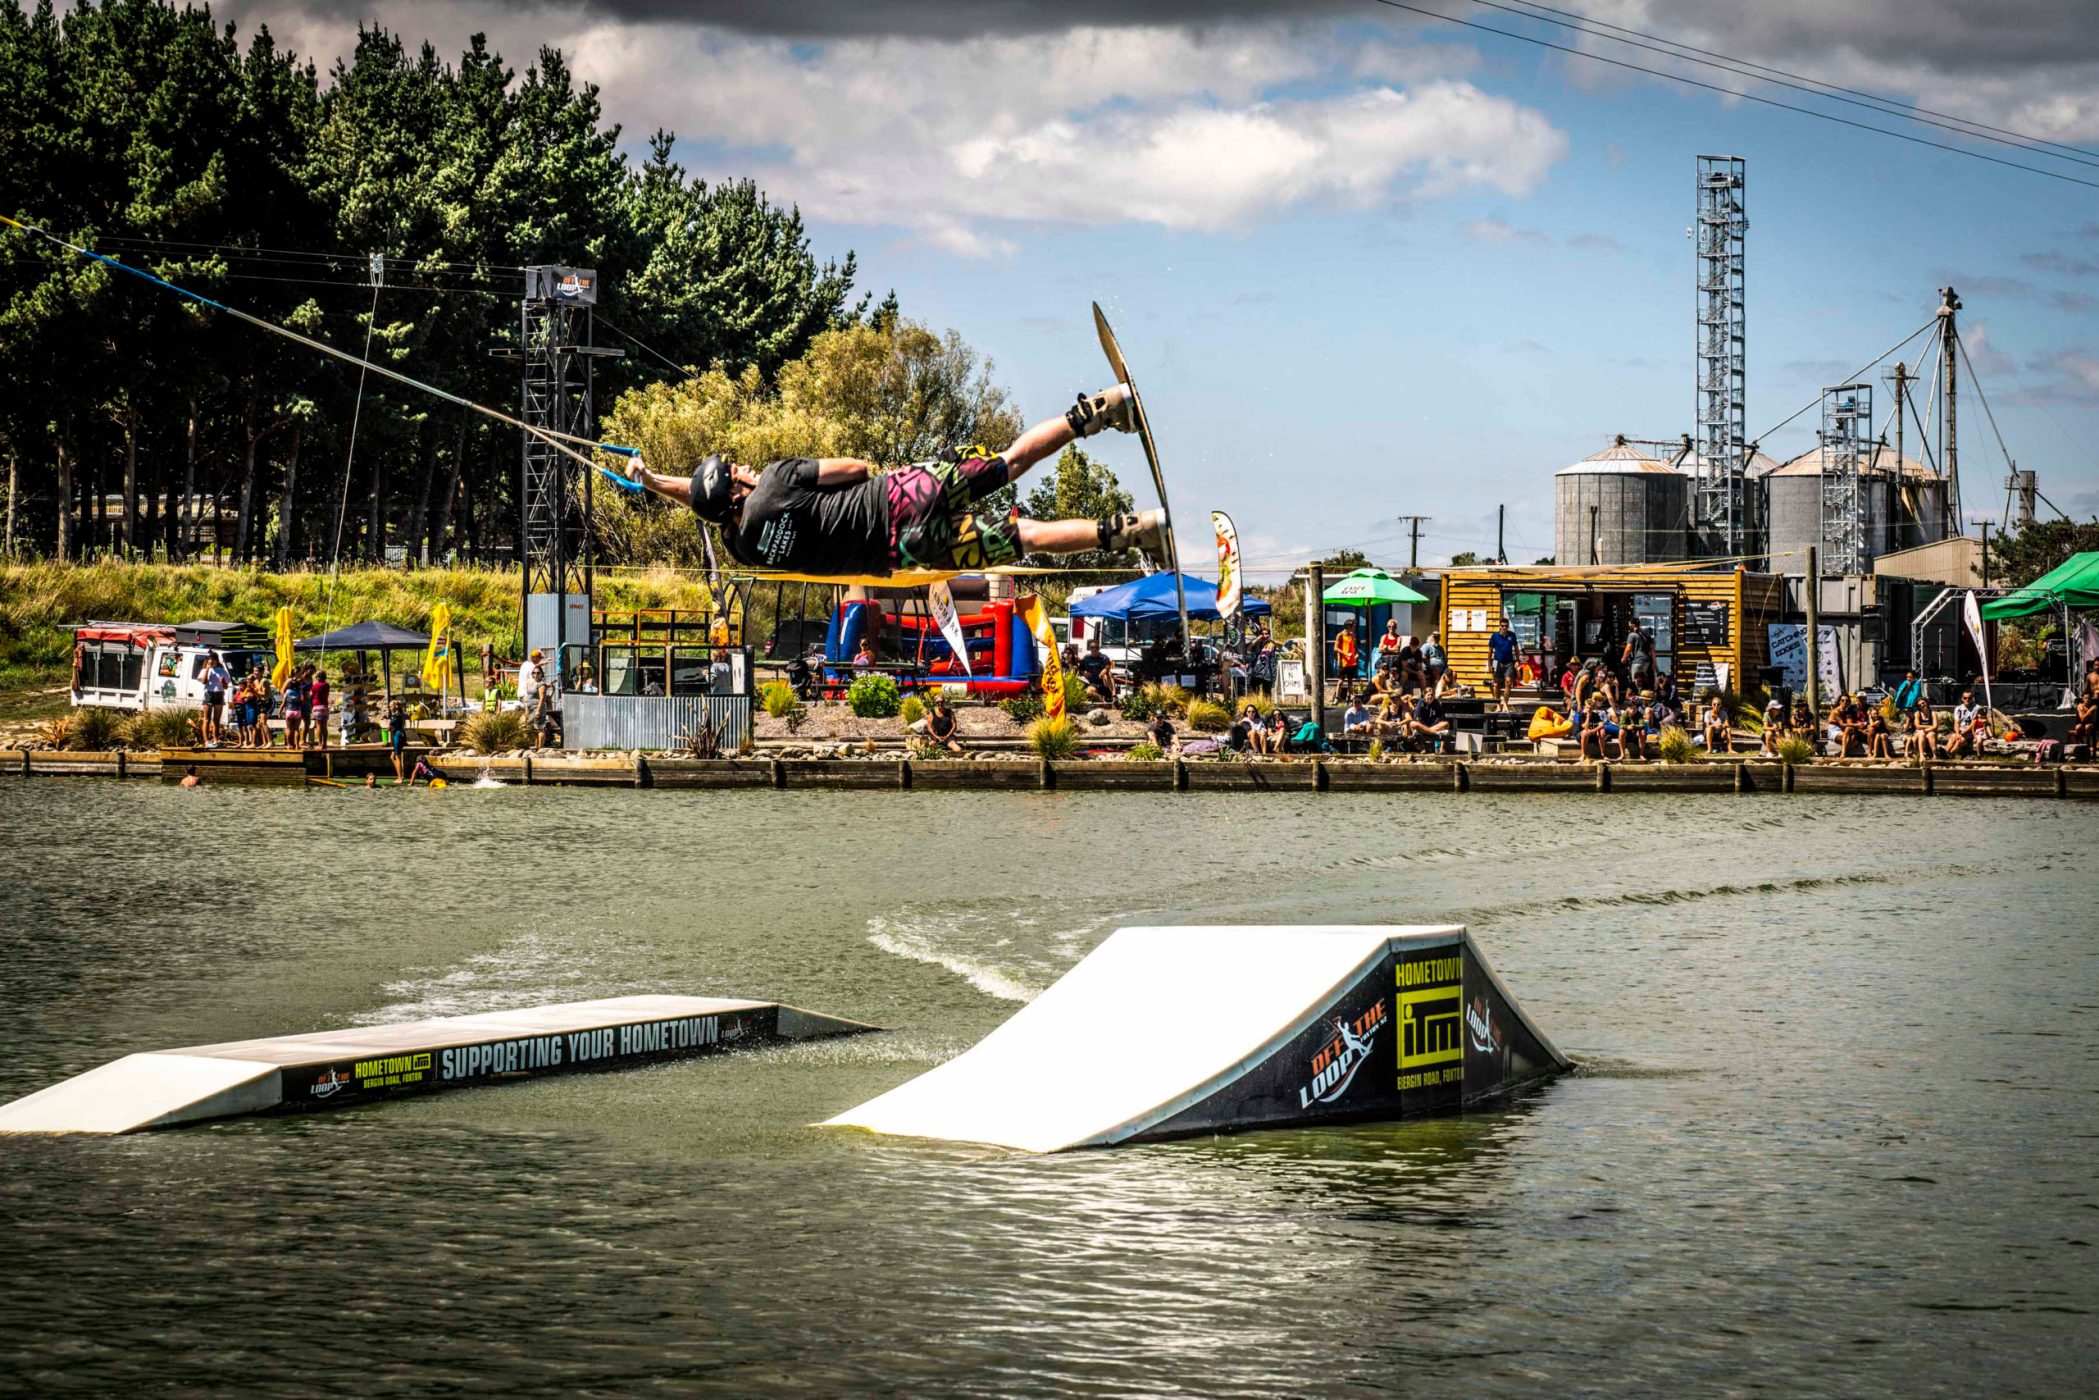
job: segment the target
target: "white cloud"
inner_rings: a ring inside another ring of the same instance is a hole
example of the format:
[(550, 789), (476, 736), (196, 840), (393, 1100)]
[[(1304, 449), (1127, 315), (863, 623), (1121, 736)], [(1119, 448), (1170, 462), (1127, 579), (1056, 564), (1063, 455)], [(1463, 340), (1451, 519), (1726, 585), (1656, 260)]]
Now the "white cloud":
[[(532, 8), (528, 16), (480, 6), (411, 9), (403, 0), (380, 0), (375, 18), (447, 49), (448, 29), (487, 28), (497, 49), (518, 64), (544, 42), (562, 48), (580, 78), (601, 85), (606, 111), (633, 135), (660, 127), (679, 133), (682, 159), (702, 175), (752, 175), (776, 198), (822, 220), (896, 227), (918, 240), (972, 257), (1010, 254), (1017, 231), (1032, 225), (1104, 226), (1127, 221), (1206, 231), (1235, 229), (1301, 206), (1358, 208), (1479, 188), (1519, 197), (1535, 188), (1567, 150), (1567, 139), (1540, 112), (1449, 75), (1477, 61), (1469, 49), (1341, 41), (1330, 26), (1267, 22), (1074, 28), (1023, 35), (987, 33), (954, 40), (898, 35), (792, 42), (665, 20), (611, 20), (599, 9)], [(343, 49), (342, 20), (291, 11), (294, 41), (325, 56)]]

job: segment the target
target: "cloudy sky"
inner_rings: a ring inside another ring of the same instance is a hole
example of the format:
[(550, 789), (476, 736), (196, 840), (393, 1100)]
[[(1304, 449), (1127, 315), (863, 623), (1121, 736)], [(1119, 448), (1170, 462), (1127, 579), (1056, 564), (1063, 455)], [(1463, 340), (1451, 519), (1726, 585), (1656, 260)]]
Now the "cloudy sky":
[[(636, 148), (657, 127), (678, 132), (681, 160), (706, 176), (754, 175), (776, 200), (800, 205), (823, 252), (858, 251), (866, 285), (987, 351), (1030, 415), (1044, 416), (1104, 378), (1086, 307), (1097, 297), (1115, 318), (1154, 417), (1178, 510), (1230, 509), (1257, 564), (1347, 544), (1404, 564), (1399, 514), (1427, 514), (1421, 562), (1494, 547), (1495, 505), (1508, 505), (1509, 556), (1525, 561), (1551, 551), (1550, 473), (1619, 434), (1669, 438), (1692, 428), (1692, 174), (1699, 152), (1748, 158), (1749, 427), (1767, 429), (1928, 320), (1941, 284), (1961, 290), (1969, 349), (2008, 449), (2054, 502), (2083, 519), (2099, 510), (2099, 418), (2099, 28), (2086, 1), (1808, 0), (1719, 7), (1697, 0), (1559, 0), (1551, 13), (1510, 0), (1407, 0), (1443, 14), (2093, 182), (2072, 184), (1640, 74), (1369, 0), (1061, 0), (749, 0), (709, 4), (657, 0), (239, 1), (214, 8), (325, 60), (348, 50), (362, 19), (454, 51), (480, 30), (519, 68), (543, 42), (562, 48)], [(2039, 153), (1800, 94), (1779, 80), (1834, 83), (2055, 144)], [(1963, 497), (1969, 516), (1999, 518), (2006, 467), (1982, 415), (1963, 408)], [(1758, 83), (1551, 23), (1579, 15), (1767, 67)], [(1811, 445), (1810, 414), (1764, 442), (1781, 458)], [(1132, 444), (1108, 449), (1128, 482), (1144, 476)]]

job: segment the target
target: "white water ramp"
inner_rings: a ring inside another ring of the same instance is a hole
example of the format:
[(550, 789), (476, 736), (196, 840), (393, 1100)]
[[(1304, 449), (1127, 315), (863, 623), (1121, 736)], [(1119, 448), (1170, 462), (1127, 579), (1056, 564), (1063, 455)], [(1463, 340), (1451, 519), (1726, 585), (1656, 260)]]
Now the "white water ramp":
[(553, 1073), (628, 1067), (776, 1040), (810, 1038), (871, 1030), (870, 1026), (775, 1003), (664, 995), (640, 995), (134, 1054), (0, 1106), (0, 1133), (124, 1133), (205, 1119), (286, 1109), (313, 1109)]
[(1186, 926), (1122, 929), (970, 1051), (828, 1122), (890, 1134), (988, 1144), (1045, 1152), (1267, 1126), (1422, 1116), (1483, 1104), (1572, 1067), (1524, 1017), (1462, 926)]

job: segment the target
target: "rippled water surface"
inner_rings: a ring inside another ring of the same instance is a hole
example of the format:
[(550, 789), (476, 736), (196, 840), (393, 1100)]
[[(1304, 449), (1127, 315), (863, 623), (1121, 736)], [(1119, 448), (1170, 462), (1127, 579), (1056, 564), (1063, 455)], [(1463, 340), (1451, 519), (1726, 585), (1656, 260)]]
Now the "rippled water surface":
[[(2062, 1394), (2089, 1390), (2099, 1345), (2099, 808), (2048, 802), (1747, 797), (1201, 795), (179, 790), (146, 783), (0, 780), (0, 1099), (135, 1050), (641, 991), (763, 996), (880, 1023), (886, 1034), (352, 1109), (112, 1139), (0, 1139), (0, 1390), (103, 1393), (1108, 1392), (1227, 1394), (1667, 1392)], [(1504, 1111), (1460, 1120), (1264, 1134), (1041, 1159), (808, 1128), (971, 1044), (1123, 923), (1466, 921), (1528, 1012), (1588, 1070)]]

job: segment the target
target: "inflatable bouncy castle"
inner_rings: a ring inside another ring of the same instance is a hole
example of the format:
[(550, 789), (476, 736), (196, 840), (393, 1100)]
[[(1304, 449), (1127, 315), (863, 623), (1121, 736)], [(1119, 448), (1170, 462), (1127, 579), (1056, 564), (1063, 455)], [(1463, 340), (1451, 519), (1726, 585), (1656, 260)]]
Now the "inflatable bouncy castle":
[(967, 668), (960, 664), (938, 624), (926, 613), (898, 614), (887, 612), (879, 602), (849, 598), (834, 612), (825, 642), (823, 688), (828, 695), (842, 694), (856, 676), (853, 663), (863, 640), (872, 640), (875, 663), (906, 691), (952, 685), (965, 685), (971, 694), (1002, 696), (1024, 693), (1040, 686), (1042, 666), (1035, 637), (1016, 615), (1016, 603), (1007, 599), (983, 602), (982, 611), (958, 617), (967, 655)]

